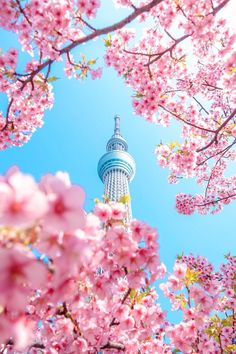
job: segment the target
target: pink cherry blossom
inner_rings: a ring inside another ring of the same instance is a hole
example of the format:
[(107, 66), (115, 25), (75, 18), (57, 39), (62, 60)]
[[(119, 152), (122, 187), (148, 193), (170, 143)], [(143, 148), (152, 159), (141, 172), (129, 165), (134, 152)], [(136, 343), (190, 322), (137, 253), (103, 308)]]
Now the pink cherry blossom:
[(6, 181), (0, 182), (0, 192), (1, 196), (0, 213), (0, 223), (7, 225), (26, 226), (34, 223), (38, 219), (39, 219), (45, 215), (48, 209), (48, 204), (46, 198), (43, 193), (39, 190), (37, 185), (31, 176), (24, 176), (19, 172), (17, 171), (9, 176)]
[(120, 220), (124, 218), (126, 212), (125, 205), (120, 203), (112, 203), (111, 206), (111, 218), (115, 220)]
[[(57, 221), (55, 231), (45, 230), (45, 220), (51, 208), (39, 219), (33, 220), (32, 227), (17, 226), (13, 223), (1, 226), (0, 251), (1, 260), (0, 271), (0, 340), (6, 352), (23, 354), (28, 351), (36, 354), (38, 350), (53, 354), (62, 353), (97, 351), (125, 350), (130, 354), (141, 349), (153, 353), (171, 354), (175, 350), (180, 350), (184, 353), (221, 353), (234, 343), (233, 326), (229, 320), (235, 310), (235, 302), (234, 295), (236, 262), (234, 257), (229, 255), (218, 271), (202, 256), (179, 256), (173, 268), (173, 272), (168, 274), (166, 282), (160, 285), (165, 297), (170, 300), (173, 310), (183, 314), (173, 325), (167, 320), (166, 313), (158, 302), (156, 281), (166, 273), (166, 267), (160, 261), (157, 231), (143, 222), (134, 219), (128, 225), (123, 205), (111, 203), (106, 204), (98, 203), (95, 208), (95, 213), (88, 214), (80, 228), (72, 231), (74, 224), (73, 218), (66, 219), (65, 230), (61, 229), (61, 220)], [(55, 176), (48, 175), (43, 178), (38, 186), (35, 181), (31, 194), (41, 192), (52, 206), (56, 197), (61, 196), (82, 210), (83, 194), (80, 187), (74, 189), (67, 174), (59, 173)], [(0, 177), (0, 185), (15, 185), (12, 181), (13, 177), (20, 175), (23, 184), (33, 180), (13, 167), (5, 177)], [(27, 246), (29, 238), (33, 249), (46, 254), (40, 256), (41, 260), (37, 260)], [(72, 190), (77, 192), (80, 199), (78, 204), (74, 204), (74, 195), (67, 193)], [(119, 215), (119, 220), (112, 217), (112, 210)], [(0, 192), (0, 198), (6, 195), (4, 187)], [(217, 327), (217, 336), (210, 335)]]
[(94, 209), (94, 214), (98, 216), (101, 221), (104, 222), (108, 221), (111, 217), (111, 213), (112, 213), (111, 207), (107, 204), (101, 203), (97, 203)]
[(66, 176), (60, 175), (54, 176), (50, 175), (46, 175), (42, 180), (40, 184), (42, 190), (46, 194), (49, 206), (49, 209), (43, 220), (43, 226), (45, 230), (50, 232), (72, 230), (83, 227), (85, 224), (85, 213), (82, 207), (84, 202), (85, 196), (84, 192), (81, 187), (71, 185)]
[[(102, 3), (98, 0), (43, 1), (31, 0), (26, 3), (1, 0), (0, 25), (6, 30), (12, 31), (18, 37), (21, 47), (29, 56), (25, 65), (25, 71), (20, 72), (18, 62), (22, 61), (20, 52), (14, 48), (0, 54), (0, 90), (8, 99), (8, 106), (4, 112), (0, 112), (0, 150), (13, 146), (20, 146), (29, 141), (33, 133), (43, 125), (44, 110), (51, 108), (53, 104), (52, 84), (57, 78), (50, 73), (55, 62), (64, 60), (64, 71), (68, 77), (83, 80), (89, 76), (93, 79), (101, 78), (102, 68), (97, 66), (97, 55), (87, 59), (83, 52), (78, 56), (71, 53), (73, 49), (105, 35), (105, 65), (113, 67), (132, 91), (132, 101), (134, 112), (155, 125), (159, 124), (169, 127), (174, 120), (180, 128), (180, 138), (173, 142), (158, 144), (155, 152), (160, 166), (170, 170), (169, 183), (175, 183), (183, 178), (193, 178), (203, 189), (203, 193), (196, 196), (187, 196), (185, 192), (177, 196), (176, 205), (178, 212), (189, 215), (195, 212), (202, 214), (220, 212), (224, 206), (235, 200), (235, 175), (226, 173), (227, 167), (236, 159), (235, 148), (235, 52), (234, 48), (235, 36), (223, 10), (226, 6), (230, 6), (230, 0), (220, 2), (208, 0), (196, 3), (192, 1), (147, 0), (143, 1), (115, 0), (115, 8), (126, 7), (125, 16), (117, 22), (109, 23), (104, 27), (98, 29), (92, 21), (97, 15)], [(136, 19), (143, 23), (142, 28), (131, 29), (130, 24)]]
[[(1, 259), (1, 270), (0, 274), (1, 279), (0, 284), (1, 291), (0, 292), (0, 301), (2, 306), (6, 307), (10, 310), (20, 311), (23, 310), (27, 302), (27, 298), (30, 294), (31, 290), (40, 288), (44, 285), (47, 278), (46, 266), (36, 260), (32, 254), (29, 254), (29, 251), (25, 252), (23, 248), (19, 247), (15, 247), (14, 249), (0, 249)], [(34, 275), (37, 274), (37, 277)]]

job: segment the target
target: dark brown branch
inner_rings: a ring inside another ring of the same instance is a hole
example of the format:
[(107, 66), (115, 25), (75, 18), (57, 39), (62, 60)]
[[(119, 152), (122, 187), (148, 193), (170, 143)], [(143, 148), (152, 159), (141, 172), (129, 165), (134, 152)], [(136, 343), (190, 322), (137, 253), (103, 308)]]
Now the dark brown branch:
[[(137, 17), (146, 12), (149, 12), (152, 8), (156, 6), (164, 0), (153, 0), (148, 4), (143, 6), (137, 9), (131, 14), (126, 17), (122, 20), (112, 25), (105, 27), (101, 29), (98, 29), (92, 33), (71, 43), (59, 51), (59, 55), (61, 55), (65, 54), (69, 52), (76, 47), (82, 44), (90, 41), (98, 37), (115, 31), (122, 28), (137, 18)], [(50, 59), (49, 59), (45, 61), (45, 62), (38, 66), (37, 70), (32, 71), (29, 78), (25, 80), (21, 88), (22, 91), (26, 85), (33, 80), (34, 77), (41, 71), (54, 62), (54, 60)]]
[(14, 75), (21, 77), (27, 77), (31, 74), (30, 73), (22, 74), (15, 72), (14, 71)]
[(27, 84), (31, 82), (31, 84), (32, 84), (34, 77), (41, 71), (45, 68), (53, 63), (53, 60), (49, 59), (47, 61), (40, 65), (39, 66), (37, 69), (32, 72), (31, 73), (29, 77), (24, 82), (21, 88), (21, 91), (23, 91)]
[(172, 89), (174, 90), (169, 90), (164, 92), (164, 94), (166, 94), (176, 92), (181, 92), (185, 90), (181, 89)]
[(207, 182), (207, 185), (205, 191), (205, 199), (207, 196), (208, 190), (210, 186), (211, 181), (214, 174), (216, 168), (218, 164), (218, 162), (219, 164), (222, 158), (228, 150), (225, 149), (225, 151), (224, 149), (220, 156), (215, 163), (215, 164), (211, 170), (211, 173)]
[(167, 112), (171, 114), (184, 123), (188, 125), (192, 126), (196, 128), (207, 132), (213, 133), (216, 131), (209, 129), (198, 126), (193, 123), (189, 122), (185, 120), (177, 114), (176, 113), (169, 110), (163, 106), (161, 105), (158, 106), (160, 107)]
[(131, 292), (131, 288), (129, 288), (125, 294), (121, 302), (123, 305), (125, 303), (126, 299), (127, 299)]
[(170, 52), (171, 55), (173, 51), (173, 50), (178, 44), (186, 39), (192, 35), (189, 34), (187, 34), (174, 41), (174, 44), (170, 47), (166, 49), (160, 53), (156, 54), (157, 57), (151, 60), (149, 65), (150, 65), (158, 60), (165, 54), (169, 52)]
[(176, 41), (176, 39), (165, 29), (164, 28), (165, 33), (174, 41)]
[(26, 14), (20, 3), (20, 0), (16, 0), (16, 2), (19, 8), (20, 13), (22, 14), (28, 23), (28, 24), (32, 26), (32, 23)]
[(79, 64), (74, 63), (71, 59), (69, 51), (68, 53), (66, 53), (68, 61), (72, 66), (78, 66)]
[(206, 162), (212, 158), (213, 158), (224, 152), (228, 152), (226, 151), (230, 150), (231, 147), (236, 144), (236, 139), (232, 142), (234, 143), (232, 143), (224, 149), (220, 151), (215, 154), (208, 157), (204, 160), (197, 164), (197, 166), (201, 166), (202, 165)]
[(235, 194), (229, 195), (225, 197), (219, 198), (215, 200), (208, 202), (207, 202), (203, 204), (197, 204), (195, 205), (199, 207), (204, 206), (211, 204), (213, 205), (219, 202), (219, 201), (226, 200), (235, 196), (236, 196), (236, 192)]
[(201, 107), (200, 111), (200, 113), (202, 109), (206, 114), (210, 115), (209, 114), (209, 113), (197, 99), (193, 96), (193, 100), (194, 98), (195, 102), (197, 102), (197, 104)]
[(228, 123), (233, 117), (234, 119), (234, 117), (236, 113), (236, 108), (235, 108), (228, 118), (224, 121), (216, 131), (214, 131), (215, 134), (213, 139), (205, 146), (202, 148), (197, 150), (197, 152), (199, 152), (203, 151), (209, 147), (214, 143), (216, 143), (217, 145), (218, 140), (218, 136), (220, 132)]
[(124, 48), (123, 51), (128, 54), (134, 55), (145, 56), (149, 57), (153, 57), (159, 54), (157, 53), (149, 53), (137, 52), (133, 52)]
[(214, 10), (214, 7), (213, 0), (210, 0), (211, 4), (212, 10)]
[[(128, 289), (124, 295), (121, 301), (122, 306), (123, 305), (130, 294), (131, 292), (131, 288), (128, 288)], [(113, 318), (110, 324), (110, 326), (120, 325), (119, 324), (121, 323), (119, 322), (115, 320), (117, 319)]]
[(190, 294), (190, 290), (188, 286), (186, 284), (187, 293), (188, 297), (187, 302), (190, 309), (191, 307), (191, 303)]
[(77, 320), (73, 318), (71, 314), (68, 310), (67, 307), (66, 302), (63, 302), (62, 306), (59, 306), (59, 307), (56, 312), (56, 315), (63, 316), (66, 318), (70, 319), (70, 320), (74, 326), (74, 328), (73, 330), (75, 334), (81, 335), (81, 331), (78, 324)]
[(217, 13), (218, 12), (230, 1), (228, 0), (224, 0), (223, 2), (213, 9), (212, 13), (210, 14), (213, 14), (214, 17)]
[(12, 97), (11, 99), (8, 106), (6, 114), (6, 121), (4, 126), (2, 126), (4, 127), (0, 129), (1, 132), (5, 130), (8, 126), (10, 122), (9, 123), (9, 118), (10, 110), (14, 100)]
[(109, 326), (110, 326), (110, 327), (119, 325), (121, 323), (118, 321), (116, 321), (115, 317), (114, 317), (111, 322)]
[(100, 348), (101, 350), (106, 349), (113, 349), (125, 351), (125, 346), (123, 344), (119, 343), (112, 342), (108, 341), (108, 343)]
[(79, 20), (84, 24), (90, 29), (93, 31), (96, 31), (96, 28), (95, 28), (91, 25), (85, 20), (80, 16), (75, 18)]
[(41, 352), (42, 354), (45, 348), (45, 346), (41, 343), (35, 343), (33, 344), (29, 347), (29, 348), (27, 352), (27, 354), (30, 354), (31, 349), (35, 348), (40, 350), (41, 349), (40, 353)]
[(46, 83), (49, 76), (51, 67), (51, 62), (48, 66), (47, 72), (45, 78), (44, 79), (45, 84)]
[(135, 10), (137, 10), (137, 7), (133, 4), (131, 4), (131, 7)]
[(223, 88), (213, 85), (209, 84), (205, 79), (205, 84), (204, 82), (203, 86), (208, 86), (212, 88), (213, 90), (210, 91), (219, 90), (223, 90)]
[(150, 3), (139, 8), (122, 20), (110, 26), (100, 29), (98, 29), (92, 33), (84, 37), (79, 39), (62, 49), (61, 49), (60, 53), (63, 54), (69, 51), (70, 51), (76, 47), (81, 44), (89, 41), (102, 35), (104, 35), (115, 31), (122, 28), (134, 20), (143, 13), (148, 12), (154, 7), (161, 3), (164, 0), (152, 0)]

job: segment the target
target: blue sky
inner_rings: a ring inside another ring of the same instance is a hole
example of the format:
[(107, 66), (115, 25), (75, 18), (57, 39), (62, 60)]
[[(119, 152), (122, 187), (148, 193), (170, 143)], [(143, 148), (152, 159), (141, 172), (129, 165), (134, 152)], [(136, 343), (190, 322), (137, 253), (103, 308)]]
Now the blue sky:
[[(178, 139), (180, 129), (176, 126), (169, 128), (158, 127), (146, 122), (140, 117), (134, 116), (130, 98), (132, 93), (112, 69), (105, 68), (102, 79), (94, 81), (87, 79), (83, 82), (65, 79), (61, 64), (57, 64), (53, 69), (53, 74), (61, 78), (54, 84), (55, 104), (52, 110), (46, 112), (44, 126), (35, 133), (29, 143), (20, 148), (12, 148), (6, 151), (0, 151), (0, 173), (4, 173), (9, 167), (16, 164), (25, 172), (33, 175), (36, 179), (48, 172), (53, 173), (60, 170), (69, 172), (73, 182), (82, 185), (87, 193), (86, 206), (87, 211), (92, 210), (94, 198), (103, 196), (103, 186), (97, 174), (97, 162), (105, 150), (106, 143), (113, 131), (114, 115), (118, 113), (121, 117), (121, 130), (129, 145), (129, 151), (136, 160), (137, 170), (136, 175), (131, 185), (132, 206), (134, 217), (142, 220), (158, 228), (160, 239), (160, 252), (162, 260), (170, 269), (177, 254), (184, 252), (204, 255), (217, 266), (223, 261), (223, 257), (227, 252), (235, 253), (236, 249), (234, 220), (236, 208), (234, 203), (228, 206), (219, 214), (207, 216), (194, 215), (190, 216), (179, 215), (175, 209), (175, 195), (179, 192), (195, 192), (199, 190), (192, 180), (183, 181), (176, 185), (169, 185), (167, 181), (168, 171), (162, 169), (157, 165), (154, 153), (155, 145), (161, 141), (172, 141)], [(99, 58), (98, 64), (102, 66), (103, 41), (99, 39), (77, 49), (73, 53), (87, 53), (92, 57)], [(5, 50), (18, 45), (12, 34), (0, 31), (0, 47)], [(123, 17), (124, 11), (111, 14), (110, 6), (106, 13), (106, 18), (99, 17), (99, 25), (110, 24), (110, 18)], [(0, 95), (0, 109), (5, 112), (7, 103), (5, 97)], [(108, 4), (107, 0), (103, 2)]]

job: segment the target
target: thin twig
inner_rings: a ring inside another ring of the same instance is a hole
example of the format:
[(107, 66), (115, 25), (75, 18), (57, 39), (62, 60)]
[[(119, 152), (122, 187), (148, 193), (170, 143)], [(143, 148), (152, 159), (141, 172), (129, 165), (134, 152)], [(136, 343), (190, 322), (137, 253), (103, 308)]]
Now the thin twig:
[[(139, 8), (134, 11), (129, 15), (122, 20), (114, 24), (95, 31), (84, 37), (74, 41), (59, 51), (60, 56), (69, 52), (76, 47), (82, 44), (90, 41), (98, 37), (115, 31), (122, 28), (134, 20), (143, 13), (148, 12), (154, 7), (161, 3), (161, 2), (165, 0), (152, 0), (150, 3)], [(34, 77), (41, 71), (46, 68), (56, 60), (49, 59), (45, 61), (45, 62), (38, 66), (37, 70), (32, 71), (30, 76), (24, 82), (21, 88), (21, 92), (28, 83), (32, 82)]]
[(234, 117), (236, 113), (236, 108), (235, 108), (228, 118), (224, 121), (216, 131), (213, 132), (215, 133), (214, 137), (208, 144), (201, 148), (196, 151), (199, 152), (203, 151), (209, 147), (214, 143), (216, 143), (217, 145), (218, 140), (218, 136), (220, 132), (227, 124), (233, 117), (234, 119)]
[(211, 204), (213, 204), (213, 205), (219, 202), (219, 201), (226, 200), (235, 196), (236, 196), (236, 192), (235, 194), (229, 195), (225, 197), (219, 198), (215, 200), (208, 202), (207, 202), (203, 204), (196, 204), (196, 206), (201, 206), (199, 207), (204, 206)]
[(167, 112), (171, 114), (184, 123), (188, 125), (192, 126), (196, 128), (207, 132), (213, 133), (216, 131), (209, 129), (198, 126), (193, 123), (189, 122), (185, 120), (177, 114), (174, 112), (169, 110), (162, 105), (159, 105), (159, 107), (160, 107)]
[(91, 25), (85, 20), (80, 16), (78, 17), (74, 17), (77, 19), (78, 19), (90, 29), (93, 31), (96, 31), (96, 28)]
[(6, 121), (4, 126), (2, 126), (4, 127), (0, 129), (1, 133), (3, 131), (8, 127), (9, 123), (9, 118), (10, 110), (14, 100), (12, 97), (11, 99), (8, 106), (6, 114)]
[(28, 24), (32, 26), (32, 23), (26, 14), (24, 10), (21, 5), (19, 0), (16, 0), (16, 2), (19, 8), (20, 12), (21, 14), (22, 12), (22, 14), (25, 18), (28, 23)]
[(104, 349), (115, 349), (121, 351), (119, 350), (124, 351), (125, 351), (125, 346), (123, 344), (119, 343), (112, 342), (108, 341), (106, 345), (105, 345), (100, 348), (101, 350)]
[(156, 58), (155, 58), (150, 61), (150, 65), (158, 60), (165, 54), (169, 52), (172, 54), (173, 50), (178, 44), (186, 39), (192, 35), (193, 34), (187, 34), (177, 39), (172, 46), (166, 49), (160, 53), (156, 54)]
[(236, 139), (232, 142), (234, 143), (232, 143), (224, 149), (218, 152), (214, 155), (212, 155), (208, 157), (204, 160), (197, 164), (197, 166), (201, 166), (202, 165), (210, 159), (215, 157), (225, 151), (225, 152), (229, 150), (232, 146), (236, 144)]
[(197, 99), (193, 96), (193, 100), (194, 98), (195, 102), (197, 102), (197, 104), (201, 107), (200, 111), (201, 113), (201, 110), (204, 110), (206, 114), (210, 115), (209, 114), (209, 113)]

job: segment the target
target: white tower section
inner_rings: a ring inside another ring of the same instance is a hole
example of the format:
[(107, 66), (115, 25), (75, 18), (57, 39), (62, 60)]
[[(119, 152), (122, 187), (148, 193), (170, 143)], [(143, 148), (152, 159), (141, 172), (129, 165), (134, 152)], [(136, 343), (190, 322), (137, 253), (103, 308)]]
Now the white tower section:
[[(127, 143), (121, 134), (120, 129), (120, 118), (117, 114), (115, 117), (115, 122), (114, 133), (111, 138), (108, 142), (106, 148), (107, 152), (103, 155), (99, 161), (98, 166), (98, 173), (100, 178), (104, 184), (104, 194), (110, 201), (114, 201), (119, 202), (122, 196), (130, 196), (129, 189), (129, 183), (133, 178), (135, 174), (135, 162), (131, 155), (126, 151), (128, 151), (128, 147)], [(127, 218), (128, 222), (132, 217), (131, 203), (130, 200), (126, 202)]]

